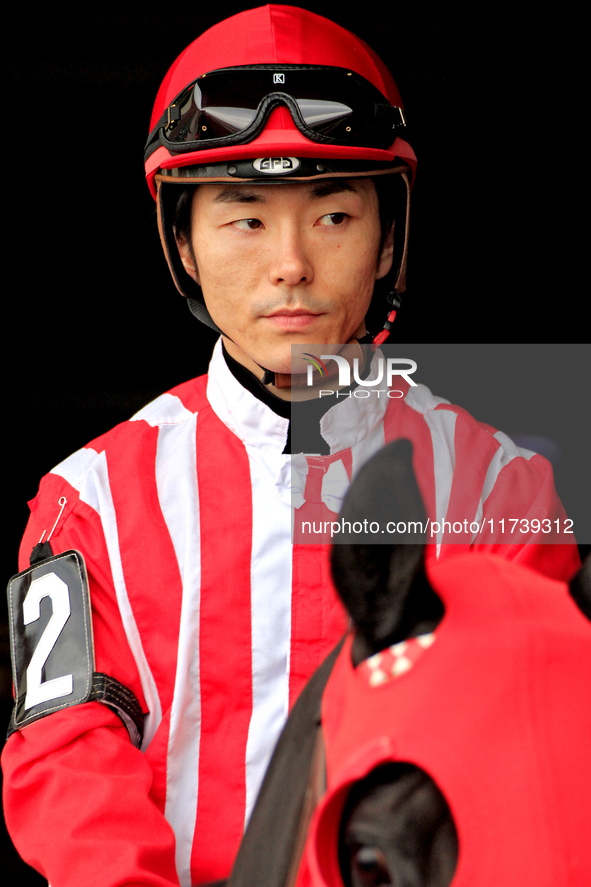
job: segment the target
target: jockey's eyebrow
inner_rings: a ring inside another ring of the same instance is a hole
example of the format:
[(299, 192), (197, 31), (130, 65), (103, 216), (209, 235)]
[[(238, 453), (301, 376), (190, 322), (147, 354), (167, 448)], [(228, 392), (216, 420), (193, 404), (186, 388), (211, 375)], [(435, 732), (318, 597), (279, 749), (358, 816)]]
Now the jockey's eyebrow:
[(355, 190), (347, 179), (328, 179), (314, 184), (311, 190), (311, 197), (314, 199), (318, 199), (345, 191), (354, 192)]
[(264, 197), (252, 191), (239, 187), (221, 190), (213, 200), (213, 203), (265, 203)]
[[(263, 192), (249, 190), (245, 187), (239, 186), (239, 187), (224, 189), (217, 194), (213, 201), (214, 204), (223, 203), (237, 203), (242, 204), (265, 203), (266, 200)], [(321, 199), (327, 196), (345, 191), (354, 192), (355, 190), (346, 179), (331, 179), (314, 183), (310, 188), (310, 199)]]

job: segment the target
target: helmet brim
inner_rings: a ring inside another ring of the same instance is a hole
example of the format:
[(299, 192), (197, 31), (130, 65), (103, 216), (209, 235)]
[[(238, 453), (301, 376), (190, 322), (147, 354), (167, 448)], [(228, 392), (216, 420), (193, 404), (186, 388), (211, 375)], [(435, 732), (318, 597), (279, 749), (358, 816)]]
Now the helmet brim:
[[(374, 165), (373, 169), (378, 173), (388, 166), (404, 164), (411, 170), (411, 182), (416, 168), (416, 157), (410, 145), (403, 138), (397, 138), (389, 149), (322, 144), (309, 140), (299, 132), (293, 124), (286, 109), (278, 108), (272, 114), (267, 125), (258, 137), (249, 143), (174, 155), (165, 147), (158, 148), (146, 161), (146, 176), (152, 195), (156, 199), (156, 186), (154, 180), (157, 173), (189, 167), (216, 165), (215, 180), (219, 180), (219, 164), (225, 163), (231, 167), (235, 161), (275, 157), (313, 158), (319, 161), (340, 161), (352, 163), (367, 161)], [(198, 180), (204, 181), (207, 176), (201, 175)], [(310, 174), (301, 179), (316, 177)], [(285, 114), (289, 119), (289, 123), (285, 123)], [(229, 180), (233, 180), (232, 174), (228, 174)]]

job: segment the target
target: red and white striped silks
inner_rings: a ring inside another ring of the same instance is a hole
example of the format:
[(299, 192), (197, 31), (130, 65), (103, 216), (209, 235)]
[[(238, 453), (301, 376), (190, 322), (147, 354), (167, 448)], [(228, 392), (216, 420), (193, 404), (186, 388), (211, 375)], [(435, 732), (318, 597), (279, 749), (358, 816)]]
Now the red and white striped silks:
[[(330, 582), (326, 544), (291, 544), (292, 521), (332, 520), (352, 473), (389, 439), (406, 436), (413, 442), (415, 470), (430, 518), (490, 520), (530, 516), (564, 519), (549, 464), (420, 386), (405, 390), (405, 398), (343, 399), (322, 418), (321, 429), (332, 455), (304, 460), (283, 454), (289, 423), (244, 389), (227, 368), (218, 343), (208, 375), (177, 387), (61, 463), (42, 480), (21, 549), (21, 569), (27, 566), (31, 548), (57, 521), (60, 497), (68, 499), (51, 538), (54, 554), (74, 547), (85, 555), (90, 580), (97, 670), (113, 676), (135, 692), (147, 715), (143, 749), (134, 749), (119, 718), (96, 701), (55, 713), (12, 735), (3, 752), (6, 820), (18, 850), (57, 887), (119, 883), (187, 886), (227, 876), (277, 736), (301, 687), (344, 631), (347, 624)], [(471, 549), (487, 548), (561, 580), (573, 574), (579, 560), (574, 545), (488, 544), (487, 524), (478, 538), (435, 535), (428, 556), (443, 559)]]

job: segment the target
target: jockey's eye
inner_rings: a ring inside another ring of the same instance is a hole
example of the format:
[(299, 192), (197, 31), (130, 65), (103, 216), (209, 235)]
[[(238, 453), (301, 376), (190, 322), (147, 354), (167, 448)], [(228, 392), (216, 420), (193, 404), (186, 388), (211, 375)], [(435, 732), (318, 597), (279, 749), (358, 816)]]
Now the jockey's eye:
[(330, 213), (323, 216), (318, 220), (318, 224), (322, 226), (335, 226), (343, 224), (346, 218), (348, 218), (347, 214), (342, 212), (338, 212), (334, 213)]
[(262, 227), (262, 222), (257, 219), (251, 218), (249, 219), (243, 219), (233, 222), (233, 225), (237, 228), (243, 230), (254, 230), (258, 229)]
[(351, 881), (352, 887), (392, 887), (392, 880), (385, 855), (377, 846), (361, 845), (351, 851)]

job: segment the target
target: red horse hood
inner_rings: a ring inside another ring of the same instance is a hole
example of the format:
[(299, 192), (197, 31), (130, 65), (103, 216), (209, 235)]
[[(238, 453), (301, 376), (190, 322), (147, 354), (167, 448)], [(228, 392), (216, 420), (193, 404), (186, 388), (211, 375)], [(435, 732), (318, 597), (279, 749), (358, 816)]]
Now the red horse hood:
[(459, 860), (452, 887), (556, 887), (560, 885), (583, 887), (591, 876), (591, 842), (588, 837), (591, 800), (591, 626), (570, 598), (566, 585), (545, 578), (500, 558), (471, 555), (435, 565), (430, 571), (431, 583), (445, 603), (446, 613), (430, 647), (407, 673), (371, 688), (364, 670), (351, 667), (350, 640), (345, 644), (328, 683), (323, 700), (323, 726), (327, 755), (327, 792), (315, 815), (306, 849), (305, 880), (317, 887), (342, 886), (337, 857), (338, 830), (343, 805), (351, 784), (382, 763), (405, 760), (422, 768), (434, 779), (448, 801), (459, 836)]

